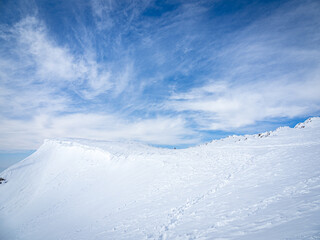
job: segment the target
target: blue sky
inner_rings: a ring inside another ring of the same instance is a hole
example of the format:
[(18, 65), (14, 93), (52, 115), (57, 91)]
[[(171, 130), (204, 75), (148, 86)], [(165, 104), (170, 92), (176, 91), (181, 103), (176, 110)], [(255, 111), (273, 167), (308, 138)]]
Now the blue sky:
[(241, 134), (262, 132), (284, 125), (292, 126), (310, 116), (319, 116), (320, 108), (320, 1), (314, 1), (154, 1), (150, 0), (134, 1), (71, 0), (61, 1), (3, 0), (0, 5), (0, 149), (3, 153), (37, 149), (45, 138), (67, 137), (106, 140), (133, 140), (155, 145), (180, 147), (193, 145), (232, 134)]

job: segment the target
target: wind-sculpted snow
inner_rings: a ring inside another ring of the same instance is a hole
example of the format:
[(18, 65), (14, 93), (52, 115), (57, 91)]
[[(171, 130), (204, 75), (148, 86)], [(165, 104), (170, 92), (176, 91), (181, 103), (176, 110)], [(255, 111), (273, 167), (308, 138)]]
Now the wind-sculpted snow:
[(234, 136), (199, 146), (181, 150), (157, 148), (132, 142), (109, 142), (72, 139), (47, 140), (34, 154), (0, 174), (5, 181), (0, 186), (0, 239), (22, 239), (26, 240), (59, 239), (175, 239), (320, 239), (320, 118), (311, 118), (293, 128), (284, 127), (271, 132), (254, 135)]

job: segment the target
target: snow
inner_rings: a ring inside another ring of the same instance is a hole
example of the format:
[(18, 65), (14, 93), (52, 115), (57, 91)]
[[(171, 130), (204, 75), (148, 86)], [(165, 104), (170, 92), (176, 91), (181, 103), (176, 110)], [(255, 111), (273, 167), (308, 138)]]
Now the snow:
[(233, 136), (206, 144), (186, 149), (163, 149), (132, 142), (109, 142), (72, 139), (60, 139), (48, 140), (31, 156), (4, 171), (0, 175), (6, 182), (0, 185), (0, 239), (22, 239), (27, 240), (56, 239), (182, 239), (320, 239), (320, 118), (311, 118), (293, 128), (285, 127), (273, 131), (255, 135)]

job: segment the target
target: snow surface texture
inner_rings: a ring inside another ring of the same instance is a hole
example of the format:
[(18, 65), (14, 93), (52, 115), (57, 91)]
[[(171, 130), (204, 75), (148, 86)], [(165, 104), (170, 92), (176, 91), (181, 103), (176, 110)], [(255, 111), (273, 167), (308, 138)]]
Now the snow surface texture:
[(137, 143), (99, 142), (80, 140), (47, 140), (34, 154), (0, 174), (7, 182), (0, 185), (0, 239), (48, 240), (113, 239), (320, 239), (320, 118), (312, 118), (294, 128), (282, 127), (273, 132), (247, 136), (234, 136), (199, 146), (181, 150), (155, 148)]

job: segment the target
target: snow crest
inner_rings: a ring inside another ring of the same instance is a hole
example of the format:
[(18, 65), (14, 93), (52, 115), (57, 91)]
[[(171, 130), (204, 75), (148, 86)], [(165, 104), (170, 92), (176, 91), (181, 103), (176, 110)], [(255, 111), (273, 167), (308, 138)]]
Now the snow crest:
[(132, 142), (115, 142), (93, 141), (81, 139), (58, 139), (48, 140), (32, 155), (1, 173), (0, 177), (5, 180), (0, 186), (0, 239), (72, 239), (240, 239), (319, 239), (320, 232), (320, 118), (311, 118), (293, 128), (280, 128), (275, 131), (254, 135), (234, 136), (199, 146), (186, 149), (162, 149)]

